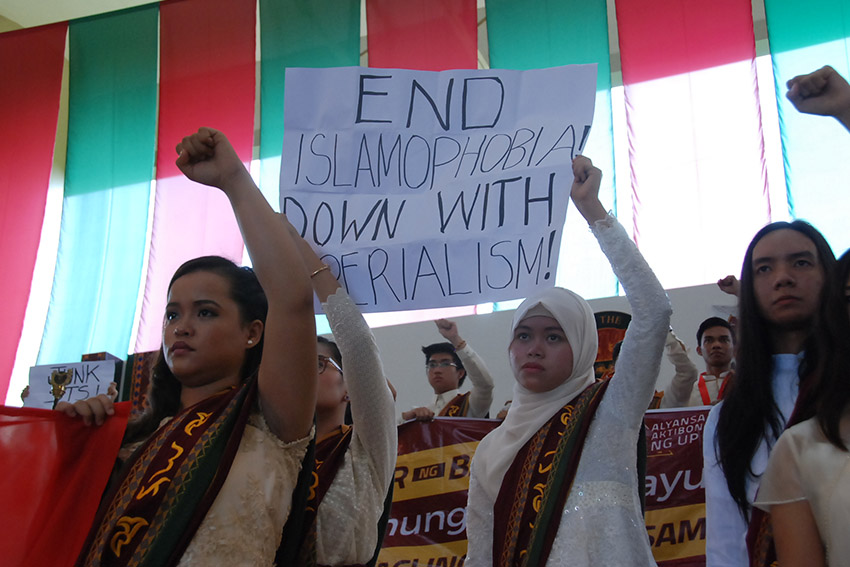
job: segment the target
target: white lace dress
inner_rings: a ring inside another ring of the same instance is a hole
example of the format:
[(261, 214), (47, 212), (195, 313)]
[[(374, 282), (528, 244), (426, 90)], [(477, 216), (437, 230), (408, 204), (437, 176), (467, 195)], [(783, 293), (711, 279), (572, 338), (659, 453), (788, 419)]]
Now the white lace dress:
[(311, 435), (293, 442), (285, 443), (269, 430), (260, 410), (251, 414), (228, 475), (219, 493), (179, 562), (179, 566), (269, 566), (273, 564), (276, 551), (279, 546), (283, 527), (290, 512), (292, 494)]
[[(654, 565), (639, 501), (639, 490), (636, 466), (636, 447), (643, 416), (651, 400), (669, 325), (671, 307), (665, 291), (620, 224), (610, 216), (608, 220), (596, 222), (593, 232), (624, 288), (632, 310), (632, 319), (625, 337), (614, 375), (594, 417), (587, 436), (572, 488), (562, 513), (557, 534), (546, 566), (633, 566)], [(478, 485), (474, 467), (470, 482), (467, 522), (469, 545), (466, 567), (489, 567), (494, 564), (492, 557), (495, 495), (488, 494)]]
[(317, 525), (317, 556), (319, 564), (328, 565), (362, 564), (371, 559), (377, 544), (377, 524), (383, 512), (383, 507), (395, 466), (397, 451), (397, 432), (394, 401), (388, 387), (374, 337), (357, 307), (343, 289), (339, 289), (323, 306), (333, 332), (334, 338), (343, 356), (343, 370), (350, 398), (353, 421), (353, 436), (341, 466), (319, 507)]

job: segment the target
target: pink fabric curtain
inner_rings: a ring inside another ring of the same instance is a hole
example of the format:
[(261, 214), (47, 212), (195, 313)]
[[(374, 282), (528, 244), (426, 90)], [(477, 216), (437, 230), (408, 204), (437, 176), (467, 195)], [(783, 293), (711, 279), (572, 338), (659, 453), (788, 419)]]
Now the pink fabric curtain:
[(226, 134), (243, 161), (250, 163), (253, 141), (255, 86), (255, 43), (256, 9), (255, 0), (176, 0), (161, 3), (160, 104), (155, 206), (146, 286), (135, 350), (140, 352), (158, 349), (168, 283), (175, 269), (187, 259), (215, 253), (241, 263), (243, 244), (233, 213), (225, 196), (215, 188), (203, 187), (185, 179), (174, 164), (176, 158), (175, 147), (183, 137), (203, 126), (213, 127)]

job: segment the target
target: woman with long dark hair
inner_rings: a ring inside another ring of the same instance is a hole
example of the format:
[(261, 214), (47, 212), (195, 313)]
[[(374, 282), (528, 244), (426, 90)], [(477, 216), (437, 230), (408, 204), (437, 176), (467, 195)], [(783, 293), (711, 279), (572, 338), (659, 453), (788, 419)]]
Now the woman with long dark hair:
[[(708, 567), (749, 565), (747, 539), (753, 552), (770, 546), (755, 543), (766, 539), (766, 522), (760, 514), (753, 515), (752, 505), (772, 447), (786, 426), (814, 415), (814, 400), (826, 377), (848, 375), (850, 364), (847, 346), (848, 324), (841, 289), (837, 284), (834, 255), (821, 233), (805, 221), (775, 222), (761, 229), (755, 236), (747, 249), (742, 268), (739, 310), (736, 380), (731, 384), (722, 403), (712, 408), (704, 430), (704, 476), (707, 524), (706, 558)], [(754, 565), (766, 557), (763, 552), (761, 558), (753, 557)]]
[[(850, 522), (850, 459), (847, 454), (850, 443), (850, 381), (845, 374), (824, 377), (815, 400), (816, 416), (789, 428), (783, 433), (774, 448), (762, 480), (755, 505), (769, 513), (779, 564), (785, 567), (803, 566), (810, 567), (846, 565), (850, 556), (850, 541), (847, 537), (847, 527)], [(850, 252), (846, 252), (837, 263), (837, 283), (843, 288), (845, 297), (850, 297)]]

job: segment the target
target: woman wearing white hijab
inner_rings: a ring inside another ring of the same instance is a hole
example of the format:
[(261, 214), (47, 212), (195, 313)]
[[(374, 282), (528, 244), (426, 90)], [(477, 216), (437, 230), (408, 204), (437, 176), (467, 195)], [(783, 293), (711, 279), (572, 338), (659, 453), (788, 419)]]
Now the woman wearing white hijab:
[(575, 178), (571, 191), (572, 201), (590, 226), (625, 290), (633, 313), (614, 375), (608, 383), (595, 384), (593, 365), (597, 352), (597, 333), (592, 309), (579, 295), (561, 288), (549, 289), (523, 302), (514, 315), (509, 355), (516, 382), (512, 406), (503, 424), (481, 441), (472, 462), (467, 519), (469, 547), (466, 567), (501, 565), (655, 565), (648, 542), (640, 504), (636, 448), (643, 417), (652, 397), (672, 310), (666, 293), (621, 225), (607, 213), (598, 198), (601, 171), (581, 155), (572, 162)]

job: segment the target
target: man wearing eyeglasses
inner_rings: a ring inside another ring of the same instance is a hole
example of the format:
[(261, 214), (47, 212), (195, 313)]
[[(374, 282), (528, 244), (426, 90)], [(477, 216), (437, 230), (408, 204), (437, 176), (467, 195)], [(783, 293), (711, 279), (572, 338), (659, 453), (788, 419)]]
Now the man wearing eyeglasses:
[[(435, 321), (440, 334), (450, 342), (435, 343), (422, 348), (426, 361), (426, 373), (430, 384), (434, 392), (434, 398), (428, 406), (417, 407), (402, 413), (403, 420), (417, 419), (423, 421), (432, 419), (436, 416), (451, 417), (488, 417), (493, 395), (493, 380), (482, 359), (460, 336), (455, 322), (444, 319)], [(471, 390), (463, 393), (459, 390), (468, 375), (472, 384)]]

